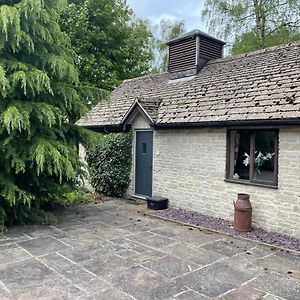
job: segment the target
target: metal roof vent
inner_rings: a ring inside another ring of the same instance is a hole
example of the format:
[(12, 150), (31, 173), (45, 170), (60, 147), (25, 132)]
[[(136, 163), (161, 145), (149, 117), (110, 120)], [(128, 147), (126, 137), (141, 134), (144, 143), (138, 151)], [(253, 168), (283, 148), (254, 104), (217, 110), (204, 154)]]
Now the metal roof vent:
[(198, 30), (193, 30), (177, 38), (172, 40), (167, 43), (169, 51), (168, 67), (169, 77), (171, 79), (176, 79), (196, 75), (205, 65), (209, 60), (215, 59), (223, 57), (223, 48), (226, 43)]

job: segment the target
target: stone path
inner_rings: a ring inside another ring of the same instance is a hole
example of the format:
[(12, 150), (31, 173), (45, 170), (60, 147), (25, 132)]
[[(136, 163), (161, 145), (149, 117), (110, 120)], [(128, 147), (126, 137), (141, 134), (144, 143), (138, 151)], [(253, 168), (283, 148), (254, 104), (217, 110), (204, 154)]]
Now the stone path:
[(177, 300), (208, 299), (262, 299), (266, 300), (277, 299), (300, 299), (300, 256), (276, 250), (250, 242), (186, 227), (156, 219), (151, 219), (138, 213), (143, 207), (127, 203), (123, 200), (112, 200), (104, 203), (84, 205), (67, 208), (59, 213), (61, 222), (54, 226), (13, 227), (6, 235), (0, 237), (0, 300), (13, 299), (71, 299), (136, 300), (151, 299)]

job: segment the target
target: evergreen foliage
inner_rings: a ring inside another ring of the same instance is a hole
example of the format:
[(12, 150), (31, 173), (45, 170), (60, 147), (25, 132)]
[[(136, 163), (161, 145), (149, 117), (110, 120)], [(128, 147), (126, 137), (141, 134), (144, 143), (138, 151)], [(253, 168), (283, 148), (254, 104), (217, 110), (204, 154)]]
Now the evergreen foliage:
[(111, 90), (118, 86), (125, 79), (132, 78), (147, 74), (150, 67), (149, 63), (153, 56), (153, 51), (151, 47), (152, 34), (148, 29), (148, 23), (135, 17), (132, 10), (128, 6), (125, 0), (71, 0), (67, 10), (63, 13), (61, 22), (63, 30), (70, 36), (73, 47), (78, 56), (76, 61), (80, 71), (80, 78), (83, 82), (97, 86), (104, 89)]
[(91, 177), (91, 181), (92, 185), (98, 193), (107, 195), (120, 197), (125, 193), (129, 186), (130, 182), (130, 175), (132, 160), (132, 133), (119, 133), (113, 134), (104, 135), (95, 150), (87, 150), (87, 160)]
[(59, 13), (64, 9), (66, 4), (64, 0), (1, 0), (0, 13), (0, 165), (0, 226), (4, 223), (23, 223), (32, 220), (37, 221), (36, 213), (48, 203), (54, 202), (60, 199), (66, 191), (69, 184), (74, 182), (80, 166), (76, 145), (80, 142), (87, 145), (91, 140), (89, 132), (74, 124), (88, 109), (87, 104), (96, 99), (102, 99), (106, 95), (102, 90), (82, 85), (74, 61), (74, 56), (68, 36), (61, 31), (59, 24)]

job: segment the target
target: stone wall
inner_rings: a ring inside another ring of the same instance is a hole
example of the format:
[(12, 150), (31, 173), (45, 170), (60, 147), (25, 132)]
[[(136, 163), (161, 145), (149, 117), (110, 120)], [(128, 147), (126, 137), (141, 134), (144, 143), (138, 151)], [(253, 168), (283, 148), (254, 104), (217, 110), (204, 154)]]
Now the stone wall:
[(143, 116), (141, 114), (137, 114), (137, 115), (134, 119), (131, 125), (133, 130), (135, 130), (150, 129), (150, 125), (148, 120)]
[(85, 176), (83, 179), (82, 186), (88, 190), (92, 192), (94, 192), (94, 189), (91, 184), (91, 179), (88, 170), (88, 165), (86, 159), (86, 150), (82, 144), (79, 144), (79, 153), (80, 159), (83, 164), (83, 169), (85, 172)]
[(154, 184), (153, 194), (169, 197), (171, 205), (178, 207), (195, 210), (205, 214), (232, 220), (233, 216), (233, 200), (236, 200), (237, 193), (249, 193), (253, 208), (253, 226), (290, 235), (300, 238), (300, 129), (281, 129), (279, 135), (279, 176), (278, 189), (254, 186), (225, 182), (226, 146), (226, 129), (212, 129), (208, 130), (192, 129), (190, 130), (163, 130), (154, 132), (154, 172), (153, 176)]

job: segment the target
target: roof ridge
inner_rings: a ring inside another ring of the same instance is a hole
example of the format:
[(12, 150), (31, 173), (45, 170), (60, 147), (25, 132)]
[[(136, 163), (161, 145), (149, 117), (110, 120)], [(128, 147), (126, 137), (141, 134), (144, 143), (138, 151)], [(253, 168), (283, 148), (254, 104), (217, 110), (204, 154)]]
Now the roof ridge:
[(220, 63), (224, 62), (233, 61), (237, 59), (249, 57), (258, 55), (271, 52), (274, 52), (281, 49), (289, 48), (293, 47), (300, 46), (300, 40), (295, 42), (290, 43), (282, 44), (266, 48), (257, 50), (251, 52), (239, 54), (235, 55), (208, 61), (207, 65), (208, 64)]
[(162, 72), (164, 73), (153, 74), (149, 74), (137, 77), (126, 79), (122, 82), (124, 83), (133, 81), (143, 79), (149, 78), (153, 78), (161, 76), (166, 75), (169, 73), (167, 72)]

